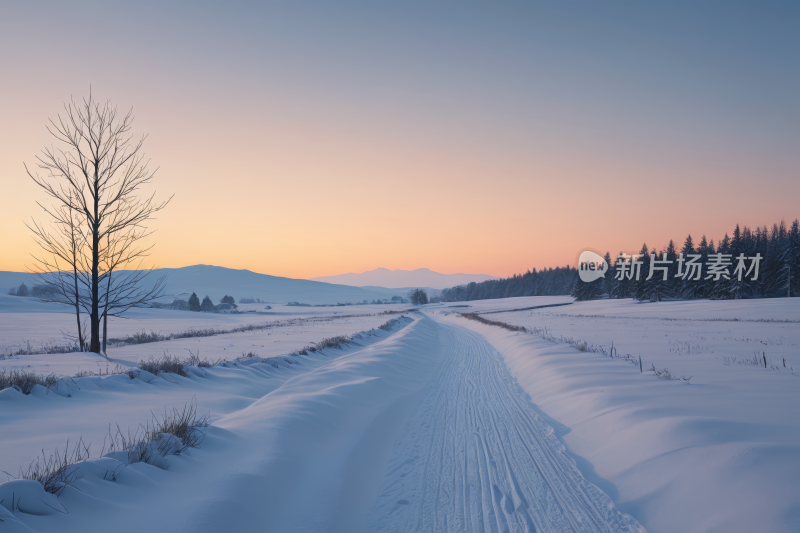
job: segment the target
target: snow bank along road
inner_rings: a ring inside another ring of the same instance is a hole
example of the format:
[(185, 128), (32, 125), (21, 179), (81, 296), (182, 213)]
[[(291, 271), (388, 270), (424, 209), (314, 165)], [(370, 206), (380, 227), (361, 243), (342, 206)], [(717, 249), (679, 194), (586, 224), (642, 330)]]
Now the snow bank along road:
[(501, 357), (478, 333), (424, 316), (387, 339), (292, 378), (258, 400), (214, 422), (201, 448), (173, 458), (167, 471), (142, 463), (128, 466), (112, 480), (81, 479), (58, 499), (70, 513), (36, 516), (19, 512), (0, 514), (0, 529), (71, 532), (99, 531), (110, 526), (119, 531), (343, 531), (437, 531), (468, 532), (643, 531), (634, 519), (616, 510), (608, 496), (583, 478), (551, 430), (532, 408), (503, 363)]

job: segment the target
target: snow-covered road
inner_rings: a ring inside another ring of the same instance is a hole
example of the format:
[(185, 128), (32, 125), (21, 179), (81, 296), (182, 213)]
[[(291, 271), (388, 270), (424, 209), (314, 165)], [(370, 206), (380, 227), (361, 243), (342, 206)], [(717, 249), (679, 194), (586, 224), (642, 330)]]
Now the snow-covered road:
[(391, 532), (439, 532), (566, 531), (585, 532), (638, 531), (641, 527), (630, 517), (617, 511), (608, 496), (585, 480), (554, 435), (553, 429), (538, 416), (509, 373), (500, 355), (478, 334), (461, 327), (437, 323), (446, 353), (441, 368), (427, 387), (425, 397), (406, 424), (402, 436), (395, 446), (384, 486), (372, 512), (371, 530)]
[[(618, 510), (604, 493), (584, 479), (552, 430), (538, 415), (505, 366), (501, 356), (481, 335), (426, 315), (377, 343), (301, 371), (260, 398), (216, 420), (201, 448), (171, 459), (168, 471), (141, 462), (127, 467), (112, 480), (83, 478), (59, 497), (69, 515), (33, 516), (17, 512), (14, 517), (34, 531), (84, 532), (97, 530), (112, 522), (118, 531), (196, 531), (465, 532), (590, 532), (642, 531), (640, 524)], [(144, 386), (130, 389), (132, 394), (151, 394)], [(235, 387), (235, 376), (228, 371), (228, 387)], [(75, 399), (55, 398), (64, 404)], [(230, 400), (219, 399), (220, 408)]]

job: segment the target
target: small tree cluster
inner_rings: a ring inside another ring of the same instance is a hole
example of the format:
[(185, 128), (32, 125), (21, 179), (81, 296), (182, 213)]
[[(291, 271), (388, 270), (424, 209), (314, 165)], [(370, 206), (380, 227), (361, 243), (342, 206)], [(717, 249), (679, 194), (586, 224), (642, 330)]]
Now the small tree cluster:
[(8, 294), (14, 296), (19, 296), (26, 297), (30, 295), (29, 290), (26, 284), (22, 283), (19, 287), (14, 287), (10, 288)]
[(22, 283), (19, 287), (13, 287), (9, 289), (8, 294), (12, 296), (17, 296), (28, 297), (28, 296), (45, 300), (53, 298), (57, 296), (52, 286), (46, 285), (34, 285), (29, 289), (26, 284)]
[(525, 296), (543, 296), (566, 295), (570, 293), (574, 285), (574, 280), (578, 276), (577, 269), (570, 266), (540, 269), (534, 269), (524, 274), (517, 274), (505, 279), (489, 280), (480, 283), (476, 282), (445, 289), (441, 293), (442, 300), (446, 302), (453, 302)]
[(428, 303), (428, 298), (427, 293), (422, 289), (418, 288), (413, 291), (409, 295), (411, 303), (415, 305), (423, 305)]
[(230, 310), (238, 307), (233, 297), (226, 295), (221, 299), (219, 305), (214, 305), (209, 296), (205, 296), (202, 302), (194, 291), (187, 301), (177, 299), (170, 305), (160, 305), (157, 307), (191, 311), (194, 312), (217, 312)]

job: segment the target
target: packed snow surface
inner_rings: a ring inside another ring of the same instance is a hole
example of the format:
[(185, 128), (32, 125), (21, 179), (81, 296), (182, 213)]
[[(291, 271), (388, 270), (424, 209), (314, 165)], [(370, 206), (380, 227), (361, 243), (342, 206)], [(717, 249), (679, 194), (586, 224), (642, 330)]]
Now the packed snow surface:
[[(113, 347), (110, 364), (131, 367), (147, 356), (200, 350), (201, 356), (229, 361), (210, 368), (189, 368), (188, 377), (140, 373), (82, 377), (24, 395), (12, 388), (0, 392), (0, 469), (14, 474), (36, 456), (81, 438), (91, 445), (91, 461), (80, 468), (82, 477), (55, 498), (24, 481), (0, 483), (0, 530), (82, 532), (113, 528), (122, 531), (645, 531), (800, 531), (800, 407), (796, 366), (800, 366), (800, 303), (790, 300), (640, 304), (629, 300), (573, 303), (571, 297), (528, 298), (427, 305), (418, 312), (384, 315), (397, 306), (299, 309), (277, 308), (274, 315), (213, 315), (145, 309), (114, 325), (114, 336), (158, 326), (163, 333), (202, 327), (231, 328), (258, 322), (270, 325), (259, 330)], [(120, 463), (115, 454), (98, 460), (110, 424), (133, 429), (159, 412), (192, 402), (211, 419), (201, 446), (169, 457), (160, 465)], [(18, 346), (22, 339), (16, 330), (35, 319), (40, 323), (24, 332), (33, 346), (58, 338), (57, 326), (69, 327), (69, 316), (28, 310), (0, 315), (0, 338)], [(70, 374), (98, 354), (17, 355), (0, 361), (0, 367)], [(349, 344), (300, 355), (286, 354), (330, 336), (357, 334)], [(466, 319), (462, 312), (525, 328), (525, 333)], [(650, 366), (679, 379), (660, 379)], [(387, 330), (375, 328), (391, 319), (399, 319)], [(336, 315), (358, 309), (364, 316)]]
[(441, 342), (445, 351), (443, 364), (425, 391), (425, 398), (410, 418), (387, 469), (387, 478), (375, 508), (371, 531), (637, 531), (640, 527), (632, 518), (617, 511), (607, 495), (585, 480), (554, 435), (552, 428), (541, 419), (515, 385), (499, 354), (479, 335), (460, 327), (439, 326)]

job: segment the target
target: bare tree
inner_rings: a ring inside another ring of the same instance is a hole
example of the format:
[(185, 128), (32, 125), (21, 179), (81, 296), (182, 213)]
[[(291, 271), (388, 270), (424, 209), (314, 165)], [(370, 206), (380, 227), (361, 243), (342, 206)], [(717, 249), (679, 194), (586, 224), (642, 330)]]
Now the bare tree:
[[(70, 295), (75, 297), (76, 315), (82, 307), (88, 315), (90, 327), (89, 350), (100, 353), (100, 322), (109, 315), (117, 315), (133, 307), (139, 307), (163, 294), (164, 281), (163, 277), (150, 288), (144, 288), (144, 281), (151, 270), (139, 271), (140, 262), (151, 248), (139, 246), (141, 240), (150, 235), (145, 224), (172, 199), (157, 203), (153, 195), (139, 198), (140, 189), (153, 180), (155, 171), (149, 171), (142, 150), (146, 135), (135, 141), (130, 131), (133, 123), (132, 110), (122, 117), (110, 102), (98, 103), (91, 95), (77, 104), (73, 99), (64, 106), (64, 114), (49, 122), (48, 130), (58, 142), (58, 147), (45, 147), (37, 158), (37, 166), (44, 174), (34, 173), (25, 165), (27, 173), (56, 203), (50, 207), (39, 204), (59, 231), (60, 238), (43, 226), (34, 222), (31, 228), (46, 257), (36, 258), (41, 281), (63, 289), (65, 276), (72, 281)], [(137, 269), (116, 277), (112, 273), (133, 265)], [(72, 277), (68, 276), (64, 266), (72, 268)]]

